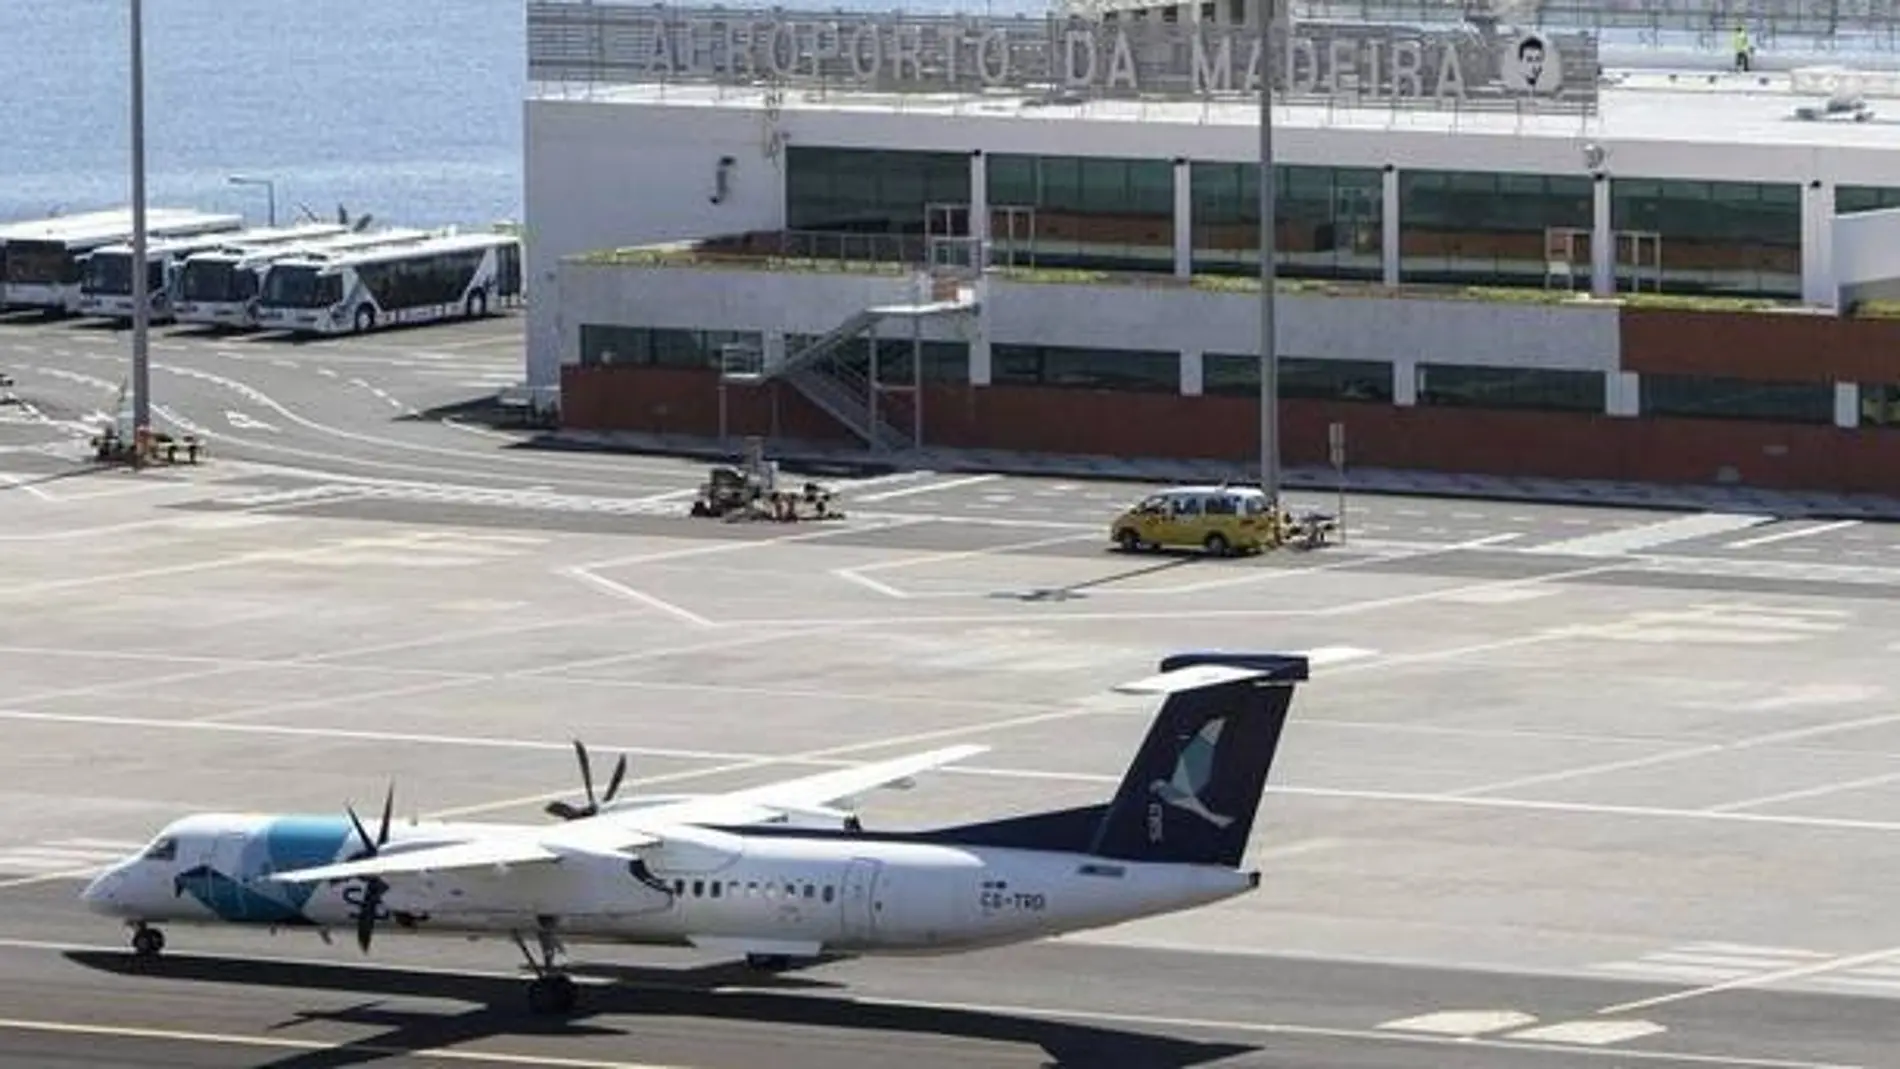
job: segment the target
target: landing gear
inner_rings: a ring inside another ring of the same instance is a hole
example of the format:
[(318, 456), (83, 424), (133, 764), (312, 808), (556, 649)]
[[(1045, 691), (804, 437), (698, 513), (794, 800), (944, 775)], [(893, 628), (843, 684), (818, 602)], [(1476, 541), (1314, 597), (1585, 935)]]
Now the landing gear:
[(746, 957), (745, 961), (748, 968), (760, 971), (773, 972), (778, 972), (786, 970), (792, 967), (792, 958), (787, 955), (749, 953)]
[(165, 946), (165, 938), (162, 931), (139, 924), (135, 928), (131, 941), (131, 945), (136, 956), (142, 959), (151, 959), (159, 956)]
[(556, 955), (562, 952), (562, 947), (553, 933), (551, 920), (544, 918), (536, 933), (540, 955), (540, 960), (530, 951), (520, 932), (511, 933), (513, 940), (521, 950), (535, 976), (528, 986), (528, 1005), (531, 1012), (538, 1015), (565, 1015), (573, 1010), (578, 1000), (578, 987), (555, 963)]

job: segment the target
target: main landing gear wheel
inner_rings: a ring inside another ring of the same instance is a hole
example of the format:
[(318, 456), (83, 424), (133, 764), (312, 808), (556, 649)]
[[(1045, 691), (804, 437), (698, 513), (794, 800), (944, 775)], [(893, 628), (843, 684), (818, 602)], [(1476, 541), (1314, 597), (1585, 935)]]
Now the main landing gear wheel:
[(555, 965), (555, 958), (561, 947), (553, 934), (551, 921), (545, 919), (536, 934), (542, 957), (538, 962), (519, 932), (511, 933), (513, 939), (522, 952), (535, 976), (528, 986), (528, 1005), (531, 1012), (537, 1015), (566, 1015), (574, 1009), (578, 998), (577, 985)]
[(163, 950), (165, 943), (164, 935), (160, 930), (139, 925), (135, 930), (131, 942), (132, 947), (136, 956), (145, 959), (156, 958)]
[(538, 1015), (558, 1015), (570, 1013), (575, 1007), (578, 996), (577, 987), (570, 977), (560, 974), (552, 974), (531, 980), (528, 988), (528, 1002), (530, 1011)]

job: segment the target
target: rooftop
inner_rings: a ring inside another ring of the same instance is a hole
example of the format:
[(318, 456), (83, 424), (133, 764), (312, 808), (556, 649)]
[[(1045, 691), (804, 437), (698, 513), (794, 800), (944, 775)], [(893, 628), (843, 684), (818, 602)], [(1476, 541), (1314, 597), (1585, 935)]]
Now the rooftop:
[[(1520, 111), (1441, 110), (1387, 105), (1337, 106), (1287, 105), (1276, 109), (1276, 123), (1288, 128), (1344, 131), (1484, 134), (1573, 140), (1579, 137), (1624, 141), (1891, 151), (1900, 132), (1900, 99), (1887, 98), (1884, 84), (1865, 90), (1875, 114), (1859, 122), (1847, 117), (1811, 121), (1798, 118), (1796, 108), (1826, 104), (1828, 82), (1815, 72), (1739, 74), (1688, 70), (1608, 71), (1601, 91), (1599, 115), (1538, 113), (1532, 106)], [(1257, 124), (1257, 106), (1244, 99), (1189, 101), (1095, 99), (1082, 103), (1054, 102), (1020, 91), (953, 94), (879, 93), (847, 88), (812, 88), (786, 92), (778, 106), (785, 112), (878, 112), (922, 115), (1010, 117), (1027, 120), (1161, 123), (1249, 127)], [(542, 100), (579, 99), (677, 107), (762, 108), (767, 88), (684, 83), (543, 87), (536, 94)], [(1891, 76), (1881, 73), (1868, 76), (1883, 82)]]

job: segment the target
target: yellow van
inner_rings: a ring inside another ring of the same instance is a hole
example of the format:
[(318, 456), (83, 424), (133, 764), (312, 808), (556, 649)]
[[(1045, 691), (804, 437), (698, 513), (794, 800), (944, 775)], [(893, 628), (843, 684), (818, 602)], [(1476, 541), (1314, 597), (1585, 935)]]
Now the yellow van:
[(1120, 514), (1111, 525), (1111, 539), (1120, 549), (1130, 552), (1175, 547), (1198, 547), (1215, 556), (1261, 551), (1272, 540), (1272, 513), (1266, 493), (1258, 488), (1239, 486), (1186, 486), (1167, 489), (1152, 495)]

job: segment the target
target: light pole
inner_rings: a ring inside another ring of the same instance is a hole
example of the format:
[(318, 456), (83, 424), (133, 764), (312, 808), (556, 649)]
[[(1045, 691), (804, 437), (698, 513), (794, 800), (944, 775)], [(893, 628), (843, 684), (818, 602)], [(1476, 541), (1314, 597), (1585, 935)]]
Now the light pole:
[(133, 430), (134, 464), (143, 462), (142, 448), (150, 427), (148, 340), (150, 317), (148, 285), (145, 174), (142, 33), (142, 0), (130, 0), (130, 37), (132, 213), (133, 228), (132, 249), (133, 350), (132, 355)]
[(268, 203), (268, 225), (274, 227), (276, 223), (275, 198), (275, 189), (274, 180), (236, 175), (227, 177), (228, 183), (234, 185), (251, 185), (264, 187), (267, 193)]
[(1276, 272), (1275, 257), (1275, 223), (1276, 205), (1272, 127), (1272, 87), (1275, 66), (1272, 48), (1275, 0), (1256, 0), (1262, 60), (1259, 93), (1259, 234), (1260, 277), (1260, 454), (1261, 486), (1271, 508), (1278, 509), (1280, 488), (1280, 468), (1277, 410), (1278, 395), (1275, 323)]

